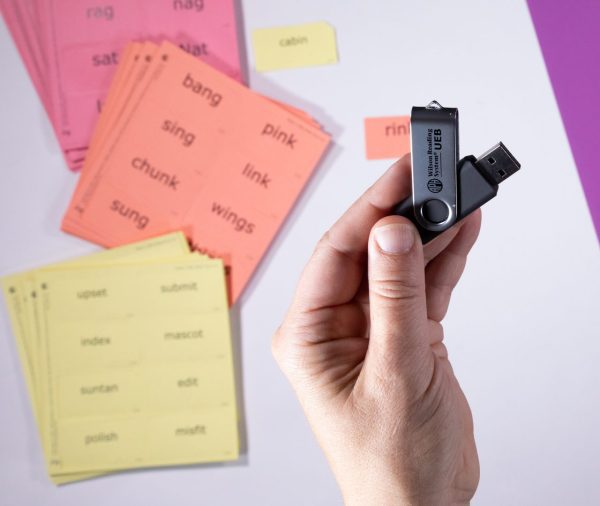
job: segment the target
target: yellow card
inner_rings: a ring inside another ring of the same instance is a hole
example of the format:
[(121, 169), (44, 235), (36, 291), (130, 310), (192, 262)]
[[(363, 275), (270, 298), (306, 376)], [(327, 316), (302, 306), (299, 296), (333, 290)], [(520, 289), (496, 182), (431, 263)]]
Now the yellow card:
[[(41, 405), (40, 394), (44, 380), (39, 378), (41, 357), (39, 352), (40, 348), (40, 324), (37, 304), (38, 296), (35, 286), (35, 278), (40, 269), (1, 278), (1, 283), (20, 359), (34, 414), (44, 449), (47, 447), (47, 432), (41, 421)], [(62, 268), (78, 265), (89, 265), (110, 262), (115, 263), (137, 261), (147, 261), (165, 258), (179, 257), (190, 253), (189, 246), (182, 232), (176, 232), (171, 234), (124, 246), (96, 253), (74, 260), (48, 266), (43, 269)], [(60, 484), (86, 479), (97, 475), (85, 473), (76, 473), (52, 478), (55, 483)]]
[(42, 355), (48, 358), (41, 365), (40, 377), (44, 379), (43, 424), (49, 428), (48, 454), (51, 474), (58, 475), (82, 472), (110, 471), (129, 468), (232, 460), (237, 458), (239, 449), (233, 366), (227, 302), (222, 262), (191, 254), (182, 259), (139, 264), (82, 266), (42, 271), (36, 278), (42, 311)]
[(255, 67), (257, 71), (267, 71), (288, 68), (316, 66), (337, 63), (338, 59), (335, 32), (334, 28), (326, 22), (316, 22), (298, 25), (254, 30), (252, 34), (252, 39), (254, 51)]
[[(37, 364), (35, 336), (37, 332), (33, 304), (37, 295), (33, 283), (36, 274), (43, 270), (39, 269), (4, 277), (1, 282), (13, 331), (16, 339), (21, 361), (23, 365), (26, 382), (30, 391), (34, 412), (37, 408), (34, 402), (37, 396), (34, 386), (35, 368)], [(116, 263), (131, 261), (152, 260), (176, 257), (190, 253), (189, 246), (182, 232), (176, 232), (171, 234), (112, 249), (106, 250), (73, 260), (48, 266), (43, 269), (61, 268), (78, 265), (112, 262)]]

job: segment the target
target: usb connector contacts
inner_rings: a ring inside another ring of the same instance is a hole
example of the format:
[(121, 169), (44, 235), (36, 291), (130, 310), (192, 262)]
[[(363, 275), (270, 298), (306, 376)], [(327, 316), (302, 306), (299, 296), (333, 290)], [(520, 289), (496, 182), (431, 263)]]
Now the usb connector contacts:
[(463, 218), (496, 196), (498, 191), (498, 185), (519, 170), (521, 165), (501, 141), (478, 158), (471, 155), (464, 158), (458, 164), (458, 175), (460, 200), (459, 219)]
[(498, 184), (505, 180), (520, 169), (521, 165), (501, 141), (476, 159), (476, 165), (485, 176), (493, 183)]

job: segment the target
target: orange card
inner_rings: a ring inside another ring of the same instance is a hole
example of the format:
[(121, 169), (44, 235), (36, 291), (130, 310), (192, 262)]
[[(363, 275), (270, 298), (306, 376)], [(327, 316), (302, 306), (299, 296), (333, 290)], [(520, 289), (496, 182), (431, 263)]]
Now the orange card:
[(102, 120), (80, 181), (63, 221), (64, 230), (106, 246), (114, 246), (176, 230), (184, 230), (194, 249), (224, 259), (229, 275), (230, 302), (236, 301), (323, 154), (330, 140), (314, 120), (301, 111), (275, 102), (256, 93), (171, 44), (163, 43), (145, 68), (131, 72), (124, 70), (118, 74), (121, 85), (107, 103), (121, 109), (102, 112), (108, 116)]
[[(151, 64), (153, 55), (158, 49), (158, 45), (150, 42), (142, 43), (132, 43), (127, 46), (110, 87), (103, 110), (100, 116), (90, 144), (80, 176), (79, 183), (73, 198), (77, 197), (77, 192), (85, 187), (86, 177), (91, 173), (91, 169), (85, 170), (94, 164), (98, 153), (105, 143), (107, 135), (117, 124), (118, 119), (126, 106), (128, 99), (134, 91), (138, 83), (142, 81), (147, 69)], [(106, 244), (108, 239), (65, 217), (65, 222), (69, 222), (69, 232), (78, 235), (98, 244)]]
[(389, 117), (365, 118), (364, 122), (365, 126), (365, 134), (366, 158), (370, 160), (376, 159), (399, 158), (410, 151), (410, 116), (391, 116)]

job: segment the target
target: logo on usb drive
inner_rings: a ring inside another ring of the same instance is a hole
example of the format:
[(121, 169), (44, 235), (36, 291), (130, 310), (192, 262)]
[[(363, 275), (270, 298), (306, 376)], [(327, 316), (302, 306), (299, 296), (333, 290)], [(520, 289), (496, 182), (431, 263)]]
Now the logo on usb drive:
[(427, 183), (427, 187), (430, 192), (434, 193), (438, 193), (443, 189), (443, 185), (441, 181), (438, 179), (433, 178), (435, 179), (430, 179)]

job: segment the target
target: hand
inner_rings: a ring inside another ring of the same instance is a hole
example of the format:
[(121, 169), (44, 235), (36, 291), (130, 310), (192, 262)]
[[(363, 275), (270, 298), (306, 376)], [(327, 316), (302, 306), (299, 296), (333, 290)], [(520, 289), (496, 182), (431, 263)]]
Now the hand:
[(392, 206), (410, 194), (410, 160), (406, 156), (389, 169), (345, 214), (322, 238), (304, 271), (288, 314), (273, 338), (273, 353), (293, 386), (314, 432), (329, 461), (347, 504), (366, 505), (408, 504), (443, 505), (468, 503), (474, 494), (479, 480), (479, 467), (470, 408), (453, 372), (443, 340), (443, 329), (440, 323), (447, 311), (451, 293), (463, 272), (467, 254), (476, 240), (480, 225), (480, 211), (476, 212), (424, 247), (414, 226), (405, 218), (387, 215)]

